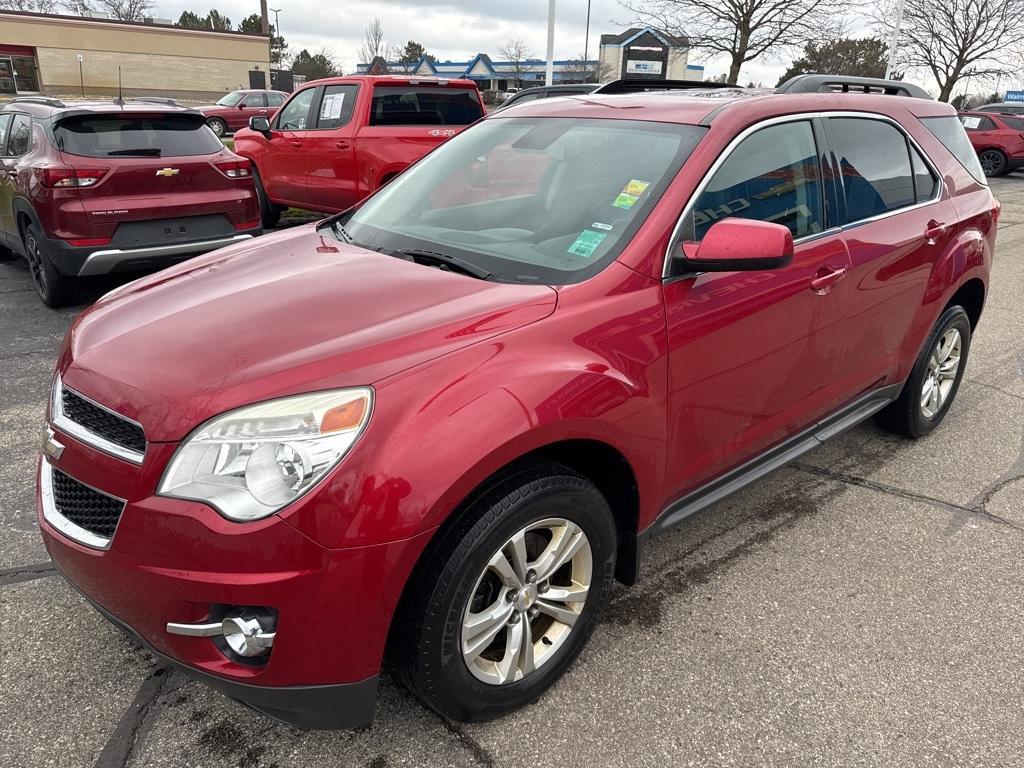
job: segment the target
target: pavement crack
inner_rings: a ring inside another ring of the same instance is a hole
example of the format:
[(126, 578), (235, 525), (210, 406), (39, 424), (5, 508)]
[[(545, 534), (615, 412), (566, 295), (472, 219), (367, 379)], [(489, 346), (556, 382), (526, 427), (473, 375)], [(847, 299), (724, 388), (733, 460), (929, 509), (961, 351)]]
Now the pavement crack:
[(171, 670), (167, 667), (162, 666), (157, 668), (144, 680), (132, 702), (126, 710), (96, 761), (95, 768), (125, 768), (130, 761), (140, 730), (144, 724), (153, 706), (164, 690), (171, 677)]
[(478, 764), (487, 768), (494, 768), (496, 764), (494, 759), (487, 749), (468, 733), (457, 723), (438, 713), (439, 719), (447, 731), (455, 737), (459, 742), (473, 757)]
[(965, 378), (964, 380), (972, 384), (975, 384), (990, 389), (1012, 398), (1024, 401), (1024, 396), (1005, 390), (997, 386), (978, 380)]
[(59, 573), (49, 560), (48, 562), (39, 563), (5, 569), (0, 569), (0, 586), (8, 586), (28, 581), (50, 577)]
[(956, 514), (965, 514), (982, 517), (1016, 530), (1024, 530), (1023, 526), (989, 511), (984, 506), (1006, 483), (995, 486), (983, 499), (979, 505), (966, 506), (899, 488), (888, 484), (853, 475), (838, 472), (802, 462), (792, 462), (789, 466), (799, 471), (827, 478), (845, 484), (872, 490), (906, 500), (923, 503)]

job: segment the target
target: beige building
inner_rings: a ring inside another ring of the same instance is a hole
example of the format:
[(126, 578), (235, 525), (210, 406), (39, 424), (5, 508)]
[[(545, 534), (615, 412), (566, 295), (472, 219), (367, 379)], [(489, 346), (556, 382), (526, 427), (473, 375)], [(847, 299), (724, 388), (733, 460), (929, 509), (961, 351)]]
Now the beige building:
[(168, 24), (125, 22), (106, 19), (0, 11), (0, 96), (39, 92), (54, 95), (115, 95), (118, 91), (118, 67), (124, 96), (158, 95), (186, 99), (210, 99), (240, 88), (266, 88), (270, 86), (269, 38), (263, 35), (183, 29)]
[(651, 27), (629, 29), (621, 33), (602, 35), (600, 40), (599, 69), (601, 82), (618, 79), (654, 79), (703, 80), (704, 66), (688, 64), (689, 45), (686, 38), (668, 35)]

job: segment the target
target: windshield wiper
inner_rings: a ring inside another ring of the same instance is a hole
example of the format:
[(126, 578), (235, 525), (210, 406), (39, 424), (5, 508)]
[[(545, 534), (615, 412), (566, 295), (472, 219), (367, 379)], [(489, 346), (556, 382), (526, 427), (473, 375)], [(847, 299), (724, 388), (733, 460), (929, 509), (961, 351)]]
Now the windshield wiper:
[(347, 244), (351, 244), (354, 242), (352, 237), (347, 231), (342, 223), (338, 220), (335, 220), (330, 223), (332, 230), (337, 238)]
[(446, 253), (427, 250), (412, 249), (396, 251), (418, 262), (432, 262), (440, 267), (446, 268), (451, 271), (458, 271), (473, 277), (483, 280), (489, 279), (493, 273), (481, 267)]
[(131, 148), (111, 151), (107, 153), (110, 156), (128, 155), (135, 156), (152, 156), (157, 157), (161, 156), (162, 152), (159, 148)]

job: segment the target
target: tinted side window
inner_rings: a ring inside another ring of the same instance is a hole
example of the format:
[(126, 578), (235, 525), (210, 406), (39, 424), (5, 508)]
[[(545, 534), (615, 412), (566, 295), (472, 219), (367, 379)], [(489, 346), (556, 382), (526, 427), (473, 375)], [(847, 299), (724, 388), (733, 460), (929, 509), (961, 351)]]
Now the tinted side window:
[(913, 170), (916, 195), (916, 201), (919, 203), (931, 200), (936, 195), (938, 181), (917, 150), (911, 145), (910, 150)]
[(348, 123), (351, 119), (358, 90), (358, 86), (353, 84), (347, 85), (334, 85), (326, 87), (318, 111), (316, 127), (320, 129), (328, 129), (337, 128)]
[(976, 115), (964, 115), (960, 118), (966, 130), (971, 131), (986, 131), (995, 129), (995, 124), (990, 118)]
[(721, 219), (735, 217), (778, 223), (788, 227), (796, 238), (823, 231), (822, 199), (818, 156), (811, 123), (807, 121), (799, 121), (764, 128), (749, 136), (730, 154), (695, 202), (687, 218), (684, 240), (700, 241), (712, 224)]
[(463, 88), (421, 88), (413, 90), (402, 87), (377, 87), (374, 92), (371, 113), (370, 124), (379, 126), (412, 125), (467, 125), (482, 117), (482, 109), (475, 90)]
[(12, 119), (13, 115), (9, 113), (4, 114), (0, 114), (0, 156), (6, 154), (6, 145), (7, 131)]
[(26, 115), (19, 114), (14, 116), (8, 141), (8, 149), (7, 154), (11, 156), (19, 156), (27, 153), (31, 145), (31, 119)]
[(316, 92), (316, 87), (311, 87), (298, 92), (281, 110), (276, 117), (277, 128), (283, 130), (301, 130), (307, 127), (308, 114), (314, 96)]
[(1005, 125), (1007, 127), (1013, 130), (1024, 132), (1024, 120), (1018, 117), (1002, 116), (999, 118)]
[(914, 204), (916, 199), (907, 140), (902, 132), (890, 124), (873, 119), (851, 118), (831, 118), (829, 122), (839, 160), (846, 201), (848, 222), (858, 221)]
[(964, 167), (976, 181), (982, 184), (987, 184), (986, 178), (973, 148), (963, 126), (954, 115), (939, 117), (921, 118), (922, 123)]

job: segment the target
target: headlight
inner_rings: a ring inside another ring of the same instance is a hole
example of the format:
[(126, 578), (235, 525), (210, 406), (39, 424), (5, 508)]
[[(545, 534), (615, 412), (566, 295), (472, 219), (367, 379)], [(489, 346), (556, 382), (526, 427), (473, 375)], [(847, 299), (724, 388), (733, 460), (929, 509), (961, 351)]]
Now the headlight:
[(353, 388), (284, 398), (231, 411), (204, 424), (178, 448), (159, 486), (159, 495), (208, 503), (231, 520), (248, 521), (266, 517), (294, 501), (313, 487), (346, 455), (365, 427), (372, 409), (373, 391), (368, 388)]

